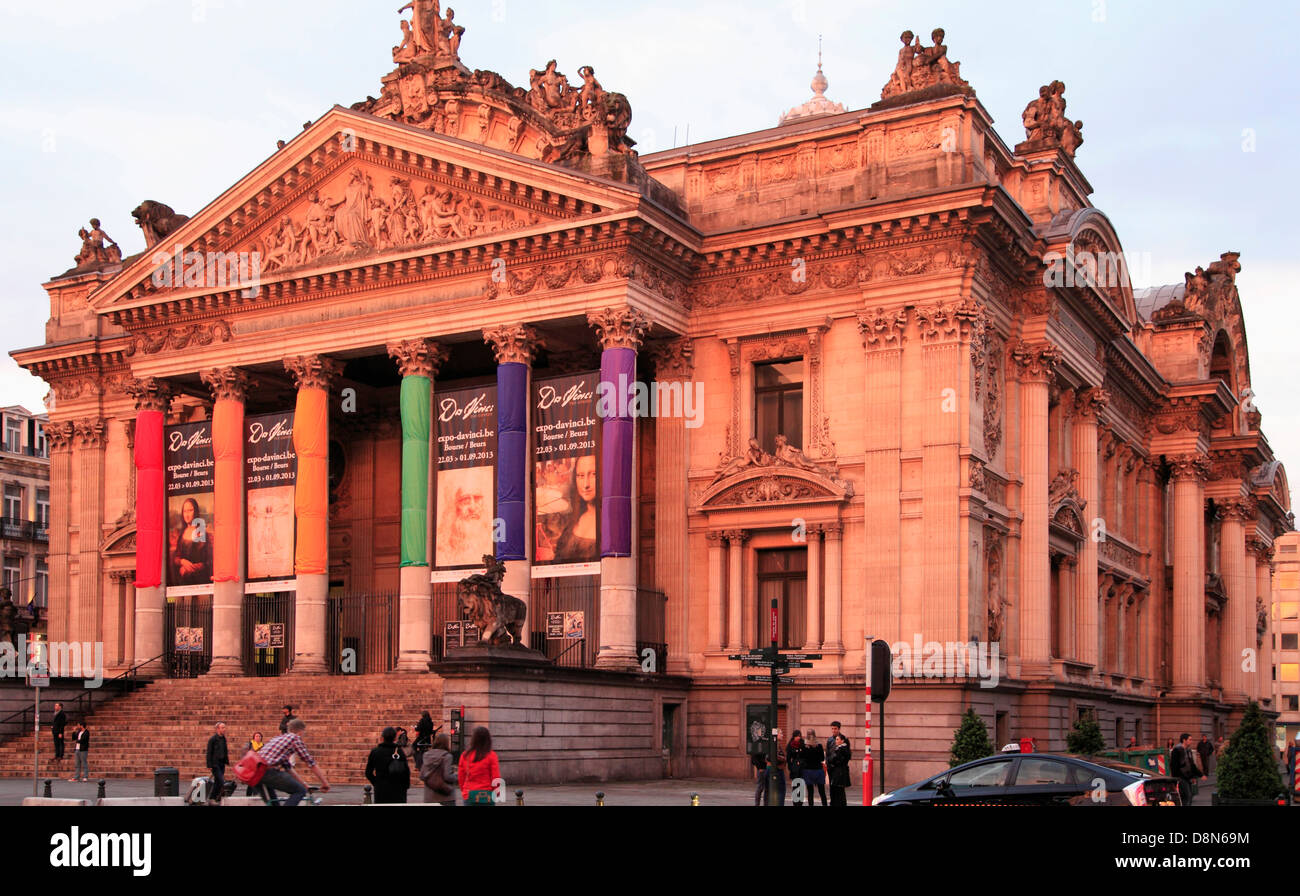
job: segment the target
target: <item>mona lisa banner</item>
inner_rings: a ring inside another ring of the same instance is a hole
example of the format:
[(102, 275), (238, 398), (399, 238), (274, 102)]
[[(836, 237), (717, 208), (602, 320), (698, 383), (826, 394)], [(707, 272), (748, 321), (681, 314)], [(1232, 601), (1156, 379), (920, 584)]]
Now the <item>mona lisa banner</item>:
[(434, 534), (434, 564), (433, 581), (456, 581), (465, 577), (467, 570), (483, 569), (483, 555), (494, 553), (494, 519), (495, 475), (498, 452), (497, 384), (467, 388), (437, 389), (433, 397), (433, 410), (436, 429), (436, 512)]
[(247, 580), (246, 591), (285, 591), (294, 589), (295, 525), (295, 492), (297, 459), (293, 444), (294, 411), (285, 412), (247, 417), (244, 427), (244, 471), (246, 492)]
[(599, 530), (599, 425), (596, 412), (596, 397), (600, 374), (595, 371), (534, 382), (533, 426), (535, 439), (534, 552), (532, 575), (537, 578), (600, 574)]
[(213, 542), (219, 535), (213, 524), (215, 465), (210, 421), (166, 426), (164, 440), (164, 459), (166, 486), (168, 564), (167, 569), (167, 597), (213, 593)]

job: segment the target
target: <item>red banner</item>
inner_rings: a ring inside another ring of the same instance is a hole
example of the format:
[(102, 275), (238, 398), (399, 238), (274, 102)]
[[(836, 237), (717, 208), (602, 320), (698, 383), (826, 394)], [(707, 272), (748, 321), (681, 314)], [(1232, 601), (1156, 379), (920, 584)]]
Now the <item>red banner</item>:
[(243, 470), (242, 459), (244, 406), (242, 401), (219, 400), (215, 402), (213, 416), (213, 451), (215, 462), (215, 525), (224, 537), (217, 539), (213, 548), (213, 582), (233, 582), (239, 580), (239, 539), (235, 537), (243, 511), (241, 499)]
[(162, 583), (165, 508), (164, 504), (163, 435), (164, 416), (160, 411), (144, 410), (137, 414), (134, 450), (137, 473), (137, 510), (136, 588), (160, 587)]

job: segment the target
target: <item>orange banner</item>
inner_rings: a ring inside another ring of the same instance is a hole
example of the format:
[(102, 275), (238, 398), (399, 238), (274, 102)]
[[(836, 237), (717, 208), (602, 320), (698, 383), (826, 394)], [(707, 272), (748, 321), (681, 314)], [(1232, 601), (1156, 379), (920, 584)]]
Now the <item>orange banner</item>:
[(244, 406), (241, 401), (218, 399), (215, 403), (213, 415), (213, 451), (215, 463), (215, 527), (223, 536), (215, 540), (213, 582), (233, 582), (239, 580), (239, 548), (242, 540), (237, 537), (243, 517), (242, 499), (243, 471), (243, 428)]
[(327, 391), (311, 388), (298, 389), (293, 437), (298, 466), (295, 500), (297, 520), (297, 534), (295, 569), (297, 574), (326, 574), (328, 570), (328, 495), (329, 460), (328, 455), (329, 397)]

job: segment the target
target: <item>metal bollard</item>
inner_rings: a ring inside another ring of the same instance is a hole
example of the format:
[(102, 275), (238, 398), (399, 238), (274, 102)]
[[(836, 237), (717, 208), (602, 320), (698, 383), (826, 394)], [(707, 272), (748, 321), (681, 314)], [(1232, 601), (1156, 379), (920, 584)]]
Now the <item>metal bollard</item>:
[(97, 795), (97, 799), (106, 799), (106, 780), (101, 779), (97, 782), (98, 788)]
[(47, 778), (44, 782), (44, 789), (43, 796), (46, 798), (52, 798), (52, 780)]
[(605, 794), (602, 790), (596, 793), (596, 802), (597, 806), (604, 806), (604, 802)]
[(365, 785), (363, 788), (363, 805), (372, 805), (373, 803), (372, 785)]
[(520, 789), (515, 791), (516, 801), (516, 806), (524, 806), (524, 790)]
[(691, 806), (696, 807), (700, 806), (700, 796), (698, 792), (693, 792), (691, 795)]

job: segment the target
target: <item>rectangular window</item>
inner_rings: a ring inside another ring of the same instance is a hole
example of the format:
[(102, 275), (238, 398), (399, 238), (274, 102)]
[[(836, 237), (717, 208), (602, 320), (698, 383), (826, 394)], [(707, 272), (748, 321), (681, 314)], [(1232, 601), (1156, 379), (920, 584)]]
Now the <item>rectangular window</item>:
[(1291, 620), (1296, 619), (1300, 613), (1300, 603), (1294, 602), (1280, 602), (1278, 605), (1279, 618), (1283, 620)]
[(1300, 649), (1300, 645), (1297, 644), (1300, 639), (1300, 635), (1293, 633), (1281, 633), (1281, 649), (1286, 650), (1295, 650)]
[(35, 584), (34, 593), (36, 606), (43, 608), (48, 607), (48, 574), (47, 561), (44, 559), (38, 559), (36, 563)]
[(50, 509), (49, 500), (49, 489), (39, 488), (36, 493), (36, 528), (39, 530), (48, 530)]
[(782, 649), (803, 648), (806, 632), (807, 550), (799, 549), (762, 550), (757, 552), (759, 606), (757, 616), (759, 623), (757, 644), (770, 645), (770, 616), (772, 599), (777, 600), (778, 622), (777, 643)]
[(755, 364), (755, 436), (764, 450), (774, 452), (776, 437), (781, 434), (790, 445), (803, 448), (802, 418), (803, 408), (803, 359), (788, 360)]
[(22, 453), (22, 438), (23, 422), (21, 418), (11, 415), (6, 415), (4, 422), (4, 451), (11, 453)]
[(5, 519), (17, 521), (23, 519), (22, 499), (23, 489), (21, 485), (9, 484), (4, 487), (4, 496), (3, 515)]
[(21, 557), (5, 557), (3, 567), (3, 579), (4, 587), (8, 588), (16, 603), (21, 604), (25, 602), (19, 599), (20, 593), (19, 587), (22, 576)]
[(1294, 663), (1282, 663), (1280, 666), (1280, 675), (1279, 680), (1285, 682), (1300, 682), (1300, 664)]
[(43, 425), (37, 421), (35, 426), (34, 453), (36, 457), (48, 457), (48, 450)]
[(1294, 695), (1289, 695), (1285, 697), (1287, 711), (1293, 712), (1300, 711), (1300, 696)]

